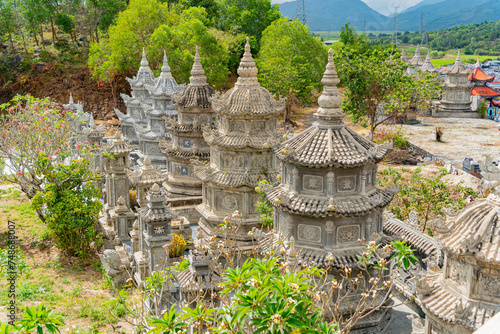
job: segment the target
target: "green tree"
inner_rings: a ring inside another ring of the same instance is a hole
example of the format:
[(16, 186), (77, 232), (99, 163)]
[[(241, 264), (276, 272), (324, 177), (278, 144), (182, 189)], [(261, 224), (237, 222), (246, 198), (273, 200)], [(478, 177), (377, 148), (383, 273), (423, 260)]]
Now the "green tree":
[(313, 87), (320, 88), (322, 75), (325, 69), (327, 57), (327, 51), (319, 37), (311, 36), (309, 29), (297, 20), (289, 21), (284, 18), (275, 21), (268, 26), (262, 35), (261, 48), (257, 62), (259, 69), (259, 79), (264, 87), (275, 94), (289, 97), (285, 119), (289, 120), (290, 108), (290, 96), (295, 95), (303, 102)]
[(13, 40), (13, 33), (15, 29), (14, 18), (15, 16), (13, 4), (11, 0), (0, 0), (0, 35), (8, 34), (12, 50), (15, 52), (15, 48)]
[[(407, 65), (400, 60), (400, 55), (393, 47), (374, 46), (369, 44), (363, 35), (356, 38), (351, 37), (352, 31), (344, 33), (344, 42), (340, 42), (335, 45), (336, 51), (334, 55), (336, 65), (340, 80), (340, 84), (344, 89), (345, 98), (342, 105), (343, 109), (351, 118), (355, 122), (368, 127), (372, 138), (377, 127), (381, 124), (391, 122), (405, 115), (410, 108), (421, 109), (426, 107), (430, 104), (430, 100), (438, 95), (440, 87), (434, 74), (421, 74), (409, 76), (405, 74)], [(348, 24), (345, 29), (349, 30)]]
[(260, 41), (263, 31), (273, 22), (281, 17), (278, 4), (272, 5), (270, 0), (219, 0), (220, 11), (221, 19), (220, 26), (223, 30), (232, 32), (233, 33), (242, 33), (255, 37), (256, 43), (252, 43), (254, 50), (258, 53), (260, 46)]
[(421, 175), (422, 168), (420, 167), (412, 171), (404, 169), (399, 170), (397, 169), (389, 168), (379, 173), (378, 183), (382, 186), (387, 186), (393, 184), (399, 185), (400, 189), (391, 203), (388, 208), (398, 218), (402, 220), (408, 219), (410, 213), (414, 211), (418, 214), (420, 223), (424, 232), (427, 227), (428, 221), (432, 218), (445, 216), (442, 209), (450, 205), (457, 209), (461, 209), (466, 205), (468, 196), (477, 196), (473, 189), (460, 185), (450, 185), (447, 180), (443, 180), (443, 177), (448, 174), (444, 168), (439, 170), (441, 171), (432, 177)]
[(206, 11), (201, 8), (192, 7), (182, 13), (181, 18), (179, 23), (174, 25), (163, 25), (156, 29), (151, 38), (151, 42), (148, 48), (148, 53), (154, 56), (150, 58), (159, 62), (164, 50), (166, 51), (173, 76), (181, 82), (188, 82), (192, 65), (194, 61), (195, 47), (199, 45), (201, 60), (209, 83), (219, 89), (226, 80), (229, 74), (228, 66), (229, 56), (229, 51), (226, 45), (218, 42), (216, 37), (206, 25), (201, 21), (206, 15)]

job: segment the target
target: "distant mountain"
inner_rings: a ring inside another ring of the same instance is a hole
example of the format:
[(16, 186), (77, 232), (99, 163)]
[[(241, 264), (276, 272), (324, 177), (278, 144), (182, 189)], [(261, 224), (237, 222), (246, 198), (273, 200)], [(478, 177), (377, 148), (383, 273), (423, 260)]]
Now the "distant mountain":
[[(346, 23), (350, 22), (353, 27), (359, 31), (367, 30), (372, 31), (387, 30), (388, 24), (388, 18), (374, 10), (360, 0), (307, 0), (306, 5), (307, 24), (312, 31), (339, 31)], [(280, 4), (280, 10), (283, 16), (288, 16), (290, 19), (294, 19), (296, 15), (297, 1), (293, 1)]]
[(408, 8), (401, 12), (402, 13), (409, 12), (413, 10), (417, 9), (423, 6), (436, 4), (442, 2), (446, 0), (424, 0), (413, 6)]
[(424, 22), (427, 31), (434, 30), (439, 30), (463, 24), (480, 23), (485, 21), (500, 20), (500, 0), (446, 0), (433, 4), (425, 5), (398, 15), (398, 31), (415, 31), (420, 29), (420, 14), (423, 13), (424, 17)]

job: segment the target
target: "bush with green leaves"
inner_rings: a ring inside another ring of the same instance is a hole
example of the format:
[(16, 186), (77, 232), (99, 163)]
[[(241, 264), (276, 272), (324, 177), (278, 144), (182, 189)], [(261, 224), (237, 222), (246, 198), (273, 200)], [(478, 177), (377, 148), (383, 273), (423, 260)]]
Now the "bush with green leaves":
[(38, 191), (31, 203), (37, 208), (45, 212), (47, 228), (53, 236), (54, 241), (60, 250), (70, 256), (75, 256), (85, 259), (91, 258), (100, 245), (101, 239), (96, 230), (96, 225), (102, 204), (99, 199), (101, 195), (100, 190), (91, 182), (100, 178), (94, 171), (90, 170), (88, 159), (72, 160), (68, 163), (53, 163), (52, 159), (44, 152), (40, 152), (34, 169), (43, 175), (42, 179), (44, 186), (42, 191)]
[[(256, 202), (256, 211), (260, 213), (259, 219), (264, 227), (272, 228), (274, 224), (274, 208), (261, 189), (259, 185), (255, 189), (256, 192), (261, 195), (262, 201)], [(267, 181), (261, 181), (258, 183), (271, 184)]]
[(41, 334), (45, 331), (51, 334), (60, 333), (60, 326), (64, 325), (63, 321), (61, 316), (54, 314), (52, 310), (47, 309), (43, 302), (37, 307), (23, 307), (24, 312), (21, 314), (22, 318), (19, 321), (15, 322), (15, 327), (19, 333), (26, 334), (36, 333)]
[(9, 264), (13, 264), (14, 268), (9, 271), (15, 271), (17, 278), (24, 274), (30, 271), (30, 266), (26, 263), (23, 251), (19, 246), (16, 246), (14, 250), (8, 248), (0, 249), (0, 275), (6, 275), (10, 266)]
[(407, 220), (412, 210), (417, 213), (423, 230), (426, 230), (428, 221), (432, 218), (444, 216), (443, 209), (451, 205), (455, 209), (462, 209), (467, 203), (467, 198), (470, 196), (476, 197), (477, 193), (471, 188), (462, 186), (463, 184), (453, 185), (442, 178), (449, 173), (442, 167), (437, 174), (431, 177), (422, 175), (422, 168), (418, 167), (412, 171), (404, 168), (396, 169), (390, 167), (379, 172), (378, 184), (382, 186), (386, 186), (394, 184), (398, 185), (400, 189), (388, 207), (388, 210), (395, 214), (398, 219)]

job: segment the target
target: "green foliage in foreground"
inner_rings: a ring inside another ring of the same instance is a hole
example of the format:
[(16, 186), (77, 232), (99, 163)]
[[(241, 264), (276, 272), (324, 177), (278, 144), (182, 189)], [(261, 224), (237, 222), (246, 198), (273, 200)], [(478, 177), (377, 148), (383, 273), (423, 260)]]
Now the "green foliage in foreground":
[(256, 61), (259, 68), (259, 80), (269, 91), (277, 95), (286, 96), (294, 94), (300, 99), (304, 100), (314, 87), (319, 89), (321, 86), (321, 80), (327, 61), (327, 50), (319, 38), (311, 36), (309, 29), (297, 20), (289, 21), (285, 18), (274, 21), (263, 33), (262, 36), (260, 53)]

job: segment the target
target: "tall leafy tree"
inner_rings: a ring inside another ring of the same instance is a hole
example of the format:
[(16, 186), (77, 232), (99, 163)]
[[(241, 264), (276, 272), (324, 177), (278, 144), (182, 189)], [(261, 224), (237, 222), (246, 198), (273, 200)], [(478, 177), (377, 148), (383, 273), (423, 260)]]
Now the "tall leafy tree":
[(0, 0), (0, 33), (8, 35), (12, 50), (15, 51), (15, 48), (13, 40), (13, 33), (15, 29), (14, 18), (15, 16), (13, 4), (11, 0)]
[(221, 17), (220, 25), (223, 30), (235, 33), (243, 33), (255, 37), (257, 44), (252, 48), (258, 52), (263, 31), (273, 22), (281, 17), (278, 4), (272, 5), (270, 0), (219, 0), (220, 12)]
[[(261, 48), (257, 62), (259, 69), (259, 79), (264, 86), (274, 94), (291, 97), (295, 95), (300, 99), (304, 100), (314, 87), (320, 88), (322, 75), (325, 69), (327, 58), (327, 50), (319, 37), (311, 36), (309, 29), (297, 20), (289, 22), (285, 17), (271, 23), (262, 34)], [(290, 103), (290, 98), (285, 118), (289, 119)]]
[[(365, 40), (364, 36), (354, 37), (352, 32), (346, 31), (342, 40), (334, 47), (337, 51), (334, 55), (341, 86), (343, 86), (345, 97), (342, 106), (345, 112), (350, 115), (353, 121), (368, 127), (372, 138), (377, 127), (382, 124), (391, 122), (405, 115), (410, 108), (422, 109), (429, 105), (431, 99), (437, 96), (441, 87), (438, 83), (434, 74), (422, 74), (411, 76), (406, 75), (407, 65), (399, 59), (401, 55), (392, 47), (372, 46)], [(349, 31), (349, 26), (345, 26)]]

